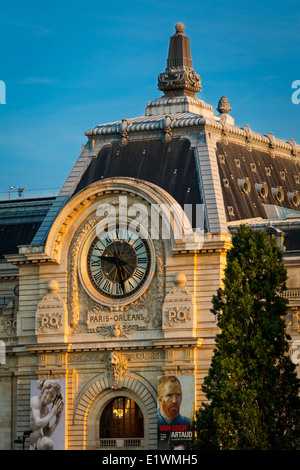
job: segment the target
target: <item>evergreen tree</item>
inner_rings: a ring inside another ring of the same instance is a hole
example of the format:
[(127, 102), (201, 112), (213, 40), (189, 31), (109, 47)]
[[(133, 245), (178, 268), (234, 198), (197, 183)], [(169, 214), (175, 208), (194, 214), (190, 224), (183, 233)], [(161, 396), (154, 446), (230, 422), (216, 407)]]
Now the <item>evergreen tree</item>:
[(216, 345), (208, 374), (204, 380), (203, 387), (207, 400), (196, 414), (195, 426), (196, 436), (194, 444), (195, 449), (216, 450), (216, 449), (261, 450), (298, 449), (300, 444), (300, 413), (299, 380), (296, 374), (295, 367), (288, 354), (290, 337), (286, 332), (285, 318), (287, 311), (287, 301), (282, 295), (286, 287), (287, 274), (283, 262), (283, 251), (263, 232), (256, 232), (244, 225), (237, 230), (237, 235), (233, 237), (233, 246), (228, 252), (224, 283), (212, 300), (212, 311), (216, 316), (219, 332), (216, 336)]

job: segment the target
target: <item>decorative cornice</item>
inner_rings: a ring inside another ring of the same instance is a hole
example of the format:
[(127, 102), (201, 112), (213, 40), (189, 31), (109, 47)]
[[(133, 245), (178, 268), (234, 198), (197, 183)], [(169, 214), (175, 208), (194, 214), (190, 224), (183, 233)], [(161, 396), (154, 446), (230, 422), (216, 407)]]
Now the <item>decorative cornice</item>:
[[(300, 155), (300, 145), (296, 143), (294, 139), (287, 141), (276, 138), (271, 132), (267, 135), (265, 135), (252, 131), (248, 124), (242, 128), (230, 124), (219, 118), (208, 118), (194, 113), (185, 112), (171, 114), (144, 116), (128, 120), (126, 129), (127, 135), (127, 140), (132, 133), (159, 131), (163, 133), (166, 126), (166, 117), (171, 123), (173, 133), (178, 129), (182, 129), (202, 127), (216, 131), (222, 135), (226, 134), (227, 139), (231, 137), (237, 137), (243, 140), (247, 146), (256, 144), (265, 146), (269, 149), (276, 152), (282, 150), (291, 154), (291, 156), (295, 157)], [(85, 135), (90, 138), (94, 136), (119, 135), (122, 121), (100, 125), (85, 132)]]
[(190, 93), (193, 95), (196, 93), (201, 91), (201, 78), (193, 69), (189, 68), (166, 68), (166, 70), (158, 76), (158, 89), (165, 92), (165, 93), (182, 91)]

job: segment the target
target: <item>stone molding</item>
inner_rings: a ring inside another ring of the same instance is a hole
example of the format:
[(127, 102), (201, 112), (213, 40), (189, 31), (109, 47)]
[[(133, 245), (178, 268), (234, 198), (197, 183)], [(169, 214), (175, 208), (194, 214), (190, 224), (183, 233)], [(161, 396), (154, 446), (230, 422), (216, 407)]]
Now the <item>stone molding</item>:
[(186, 277), (184, 273), (180, 272), (174, 276), (174, 286), (165, 298), (163, 306), (163, 318), (164, 316), (163, 325), (164, 335), (166, 338), (171, 337), (176, 337), (180, 334), (181, 337), (193, 337), (197, 336), (196, 328), (197, 324), (197, 307), (195, 298), (188, 290), (186, 286)]
[(59, 286), (57, 281), (53, 280), (48, 282), (48, 292), (39, 304), (35, 314), (35, 332), (37, 336), (50, 334), (58, 337), (56, 341), (61, 341), (61, 335), (68, 333), (68, 318), (66, 305), (58, 293)]
[[(156, 444), (157, 408), (157, 399), (156, 392), (152, 385), (143, 377), (132, 372), (128, 372), (122, 379), (122, 390), (117, 389), (112, 389), (109, 374), (105, 373), (95, 377), (84, 387), (74, 408), (73, 419), (70, 425), (72, 434), (77, 437), (72, 441), (72, 448), (87, 449), (87, 436), (90, 428), (95, 428), (96, 420), (99, 424), (100, 415), (106, 405), (110, 400), (119, 396), (128, 396), (134, 400), (141, 408), (144, 417), (145, 441), (151, 448), (155, 448)], [(94, 412), (93, 405), (97, 401), (97, 414), (93, 416)], [(92, 420), (94, 426), (89, 426)], [(88, 441), (93, 441), (90, 437)]]
[[(195, 132), (197, 127), (206, 128), (216, 133), (216, 138), (224, 138), (228, 140), (239, 141), (250, 149), (254, 146), (259, 149), (268, 150), (273, 154), (287, 155), (300, 158), (300, 145), (296, 143), (294, 139), (287, 141), (276, 138), (271, 131), (266, 135), (252, 131), (248, 124), (242, 128), (231, 124), (229, 120), (224, 119), (224, 115), (216, 116), (205, 116), (206, 112), (211, 110), (211, 106), (198, 100), (202, 107), (204, 114), (200, 114), (191, 112), (184, 112), (168, 113), (145, 116), (126, 120), (127, 142), (133, 134), (143, 132), (143, 139), (145, 133), (156, 131), (162, 131), (164, 128), (164, 123), (167, 115), (172, 121), (172, 130), (174, 137), (179, 130), (181, 136), (191, 131)], [(123, 121), (117, 121), (117, 122), (100, 125), (86, 131), (85, 134), (89, 139), (97, 137), (111, 135), (112, 138), (120, 133), (120, 127)], [(148, 103), (149, 108), (157, 106), (167, 105), (166, 99), (163, 97)], [(181, 98), (172, 98), (173, 102), (188, 99), (180, 97)]]

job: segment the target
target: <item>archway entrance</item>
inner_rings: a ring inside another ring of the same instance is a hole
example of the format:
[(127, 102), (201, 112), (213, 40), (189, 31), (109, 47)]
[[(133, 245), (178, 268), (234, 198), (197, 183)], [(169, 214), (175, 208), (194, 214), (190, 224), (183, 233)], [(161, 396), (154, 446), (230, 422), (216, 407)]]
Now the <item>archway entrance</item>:
[(127, 397), (123, 396), (112, 399), (109, 403), (108, 403), (101, 414), (99, 431), (100, 441), (100, 447), (105, 448), (143, 448), (144, 428), (144, 420), (142, 412), (140, 408), (135, 401)]

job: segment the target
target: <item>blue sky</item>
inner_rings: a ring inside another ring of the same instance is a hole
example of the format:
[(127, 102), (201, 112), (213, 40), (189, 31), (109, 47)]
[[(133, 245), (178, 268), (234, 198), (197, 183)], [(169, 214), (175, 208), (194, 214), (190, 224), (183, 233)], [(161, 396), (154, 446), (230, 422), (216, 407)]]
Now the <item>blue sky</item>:
[(60, 188), (71, 170), (86, 140), (84, 131), (101, 123), (144, 115), (146, 103), (162, 95), (157, 89), (157, 75), (165, 69), (170, 36), (175, 32), (174, 25), (178, 22), (185, 23), (185, 33), (189, 36), (194, 68), (202, 79), (202, 92), (197, 95), (215, 108), (222, 94), (229, 98), (235, 123), (242, 127), (247, 124), (255, 131), (265, 134), (272, 131), (275, 136), (288, 141), (293, 137), (300, 144), (300, 105), (292, 104), (292, 83), (300, 78), (300, 0), (275, 1), (257, 0), (234, 1), (203, 0), (199, 2), (189, 0), (181, 1), (149, 0), (104, 2), (100, 0), (16, 1), (2, 2), (0, 14), (1, 48), (0, 79), (6, 83), (6, 104), (0, 104), (0, 199), (7, 197), (9, 185), (19, 188), (26, 186), (27, 195), (39, 195), (39, 190)]

